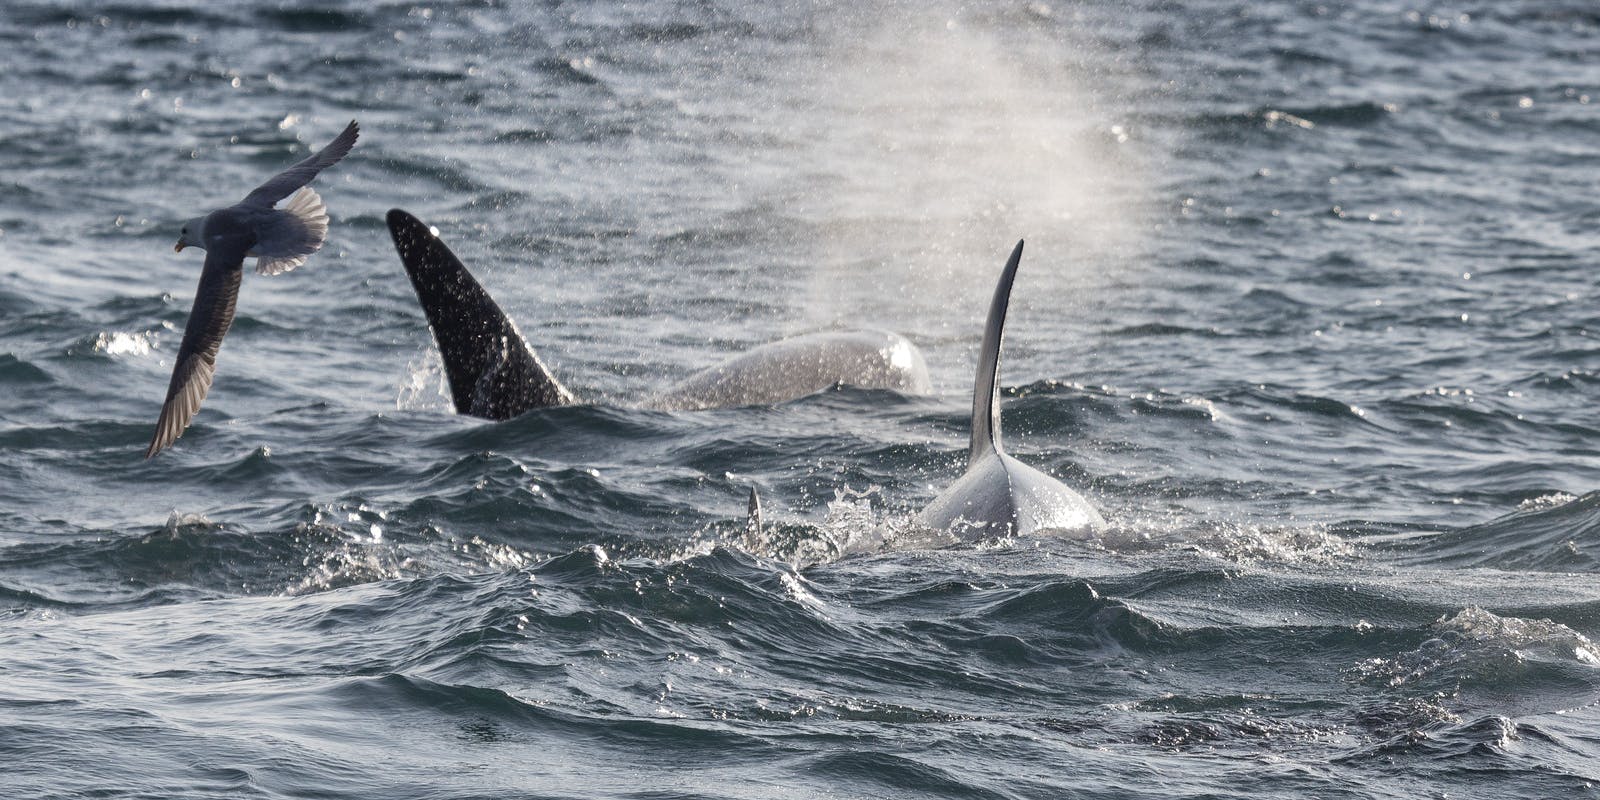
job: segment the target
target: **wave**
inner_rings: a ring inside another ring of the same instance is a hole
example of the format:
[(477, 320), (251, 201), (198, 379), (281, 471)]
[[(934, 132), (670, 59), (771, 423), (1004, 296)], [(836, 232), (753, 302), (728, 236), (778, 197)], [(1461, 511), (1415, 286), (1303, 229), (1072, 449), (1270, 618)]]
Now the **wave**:
[(1409, 563), (1457, 569), (1482, 568), (1515, 571), (1600, 573), (1600, 491), (1579, 497), (1548, 495), (1525, 504), (1525, 508), (1490, 522), (1441, 532), (1409, 545), (1402, 553), (1402, 558)]
[(21, 359), (10, 353), (0, 353), (0, 384), (48, 384), (54, 382), (49, 373), (37, 366)]

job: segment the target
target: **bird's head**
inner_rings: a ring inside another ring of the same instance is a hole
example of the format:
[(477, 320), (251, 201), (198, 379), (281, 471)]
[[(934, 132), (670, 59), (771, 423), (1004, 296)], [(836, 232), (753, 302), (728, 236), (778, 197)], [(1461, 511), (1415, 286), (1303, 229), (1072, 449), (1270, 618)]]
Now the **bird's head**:
[(205, 249), (204, 233), (206, 217), (197, 217), (186, 222), (181, 229), (180, 237), (174, 248), (175, 252), (180, 252), (186, 247), (195, 247)]

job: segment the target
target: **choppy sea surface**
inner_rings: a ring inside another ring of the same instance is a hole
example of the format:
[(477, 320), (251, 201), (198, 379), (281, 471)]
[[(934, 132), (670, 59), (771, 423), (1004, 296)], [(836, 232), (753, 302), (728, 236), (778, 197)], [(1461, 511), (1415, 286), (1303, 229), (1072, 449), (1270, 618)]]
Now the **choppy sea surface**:
[[(1590, 2), (821, 2), (50, 2), (7, 0), (0, 10), (0, 790), (5, 798), (1549, 798), (1600, 794), (1600, 293), (1599, 289), (1600, 15)], [(316, 182), (334, 217), (328, 247), (292, 274), (247, 278), (209, 400), (175, 449), (144, 461), (202, 261), (171, 250), (182, 220), (230, 203), (353, 120), (364, 128), (356, 151)], [(929, 548), (906, 521), (963, 467), (973, 362), (993, 280), (1014, 240), (1027, 238), (1001, 374), (1009, 449), (1091, 497), (1111, 526), (1090, 540), (1041, 537)], [(392, 206), (435, 224), (571, 388), (594, 402), (491, 424), (451, 413), (436, 352), (382, 223)], [(757, 343), (810, 330), (867, 326), (904, 332), (928, 354), (933, 396), (842, 388), (777, 406), (676, 413), (634, 409), (653, 389)], [(766, 498), (766, 530), (745, 530), (750, 486)]]

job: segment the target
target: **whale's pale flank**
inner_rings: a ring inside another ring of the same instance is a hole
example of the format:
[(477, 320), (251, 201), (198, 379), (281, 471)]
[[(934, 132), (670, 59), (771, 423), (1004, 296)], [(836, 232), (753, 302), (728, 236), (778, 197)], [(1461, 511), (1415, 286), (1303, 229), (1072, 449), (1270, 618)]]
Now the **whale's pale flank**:
[[(239, 203), (191, 220), (183, 226), (175, 251), (193, 246), (207, 251), (194, 302), (175, 362), (172, 378), (146, 458), (171, 445), (189, 425), (212, 384), (218, 350), (233, 321), (245, 257), (256, 257), (256, 272), (269, 276), (292, 270), (321, 248), (327, 234), (328, 216), (318, 193), (306, 186), (318, 173), (340, 161), (354, 146), (360, 131), (354, 120), (328, 146), (268, 180)], [(274, 206), (293, 192), (293, 198), (281, 210)]]
[(995, 291), (985, 328), (974, 386), (968, 466), (964, 474), (935, 498), (919, 515), (919, 522), (933, 528), (946, 529), (960, 537), (968, 539), (1010, 535), (1030, 535), (1041, 531), (1062, 532), (1091, 531), (1105, 526), (1102, 517), (1088, 501), (1056, 479), (1005, 454), (1002, 443), (999, 397), (999, 359), (1009, 298), (1024, 245), (1019, 241), (1005, 266)]
[[(508, 419), (534, 409), (583, 402), (550, 372), (484, 288), (431, 229), (409, 213), (395, 208), (386, 217), (398, 254), (413, 285), (441, 353), (456, 412), (493, 420)], [(923, 355), (911, 342), (896, 334), (871, 329), (801, 335), (766, 344), (726, 360), (645, 398), (641, 405), (662, 410), (687, 410), (780, 403), (841, 385), (894, 390), (910, 394), (927, 394), (931, 389)]]

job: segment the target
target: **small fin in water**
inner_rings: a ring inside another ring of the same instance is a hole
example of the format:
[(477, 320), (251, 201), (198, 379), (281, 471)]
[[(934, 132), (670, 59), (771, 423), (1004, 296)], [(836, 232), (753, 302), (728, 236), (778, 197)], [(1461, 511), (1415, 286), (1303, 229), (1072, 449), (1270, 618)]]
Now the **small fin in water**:
[(756, 488), (753, 485), (750, 489), (747, 510), (746, 533), (753, 535), (761, 534), (763, 527), (763, 515), (761, 502)]

